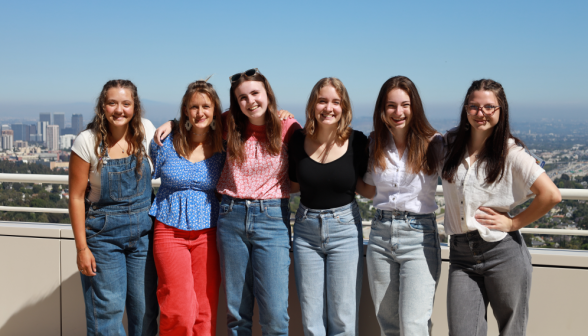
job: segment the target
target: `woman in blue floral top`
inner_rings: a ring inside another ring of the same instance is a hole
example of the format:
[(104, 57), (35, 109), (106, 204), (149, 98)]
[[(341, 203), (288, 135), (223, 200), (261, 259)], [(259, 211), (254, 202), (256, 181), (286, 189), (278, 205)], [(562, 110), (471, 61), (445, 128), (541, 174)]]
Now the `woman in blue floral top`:
[(154, 252), (155, 262), (159, 279), (157, 294), (161, 312), (160, 319), (160, 335), (215, 335), (220, 279), (219, 259), (216, 244), (216, 228), (220, 204), (216, 196), (216, 188), (226, 157), (223, 148), (220, 100), (212, 85), (204, 81), (196, 81), (189, 85), (182, 100), (180, 121), (161, 148), (152, 141), (150, 148), (154, 167), (153, 178), (161, 178), (162, 183), (149, 213), (155, 217)]

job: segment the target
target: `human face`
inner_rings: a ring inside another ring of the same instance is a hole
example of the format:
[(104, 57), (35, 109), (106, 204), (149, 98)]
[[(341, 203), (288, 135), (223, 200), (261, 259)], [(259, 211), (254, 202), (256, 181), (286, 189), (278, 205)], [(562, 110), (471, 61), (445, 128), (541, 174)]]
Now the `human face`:
[[(471, 126), (473, 131), (489, 131), (498, 123), (500, 115), (500, 109), (497, 109), (491, 116), (483, 114), (480, 110), (473, 116), (466, 113), (469, 122)], [(499, 106), (497, 98), (493, 92), (489, 91), (478, 90), (473, 92), (472, 93), (469, 98), (468, 105), (472, 105), (481, 106), (488, 105)]]
[[(203, 131), (208, 131), (209, 126), (213, 120), (214, 116), (214, 104), (208, 96), (207, 94), (199, 92), (195, 92), (188, 103), (185, 113), (188, 119), (191, 124), (195, 129), (199, 129)], [(191, 130), (194, 132), (195, 130)]]
[(341, 119), (342, 113), (341, 99), (335, 88), (330, 85), (328, 85), (320, 89), (318, 96), (317, 102), (315, 108), (315, 117), (319, 125), (326, 126), (337, 126), (340, 119)]
[(392, 131), (397, 130), (404, 129), (406, 130), (410, 122), (412, 116), (411, 109), (411, 102), (408, 93), (401, 89), (395, 88), (388, 93), (385, 109), (388, 125), (392, 127)]
[(104, 106), (105, 116), (111, 127), (127, 127), (134, 114), (134, 101), (130, 90), (126, 88), (114, 87), (108, 90), (106, 94), (105, 104)]
[(236, 88), (234, 92), (242, 112), (248, 117), (251, 124), (258, 125), (264, 125), (266, 121), (264, 117), (268, 106), (268, 97), (263, 83), (259, 81), (245, 81)]

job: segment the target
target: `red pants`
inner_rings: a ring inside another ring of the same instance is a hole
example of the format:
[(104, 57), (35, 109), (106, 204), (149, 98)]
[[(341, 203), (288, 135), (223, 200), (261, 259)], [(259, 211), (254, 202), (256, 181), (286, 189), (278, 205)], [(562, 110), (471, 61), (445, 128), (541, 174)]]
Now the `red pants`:
[(216, 335), (216, 324), (219, 290), (221, 278), (218, 253), (216, 245), (216, 228), (193, 231), (181, 230), (164, 224), (156, 220), (154, 235), (154, 257), (159, 279), (157, 293), (160, 309), (160, 335)]

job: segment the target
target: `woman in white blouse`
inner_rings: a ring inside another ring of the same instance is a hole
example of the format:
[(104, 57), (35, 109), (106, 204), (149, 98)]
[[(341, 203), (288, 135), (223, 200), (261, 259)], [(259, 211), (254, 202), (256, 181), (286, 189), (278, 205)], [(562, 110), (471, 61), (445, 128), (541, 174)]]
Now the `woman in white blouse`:
[(363, 180), (358, 182), (357, 192), (372, 199), (377, 212), (372, 224), (367, 251), (367, 266), (370, 289), (382, 335), (429, 335), (434, 296), (440, 273), (441, 259), (435, 212), (436, 208), (435, 195), (442, 152), (442, 138), (427, 121), (418, 91), (410, 79), (397, 75), (384, 83), (378, 96), (373, 116), (374, 130), (370, 147), (370, 161), (368, 170)]
[[(473, 82), (467, 92), (463, 105), (459, 126), (446, 134), (447, 148), (442, 174), (446, 206), (445, 221), (445, 231), (451, 235), (450, 248), (450, 264), (448, 291), (448, 319), (450, 335), (459, 336), (486, 335), (487, 325), (486, 317), (488, 302), (492, 306), (501, 335), (525, 335), (527, 322), (532, 268), (530, 255), (523, 239), (518, 230), (541, 217), (562, 200), (559, 191), (533, 157), (526, 153), (520, 140), (512, 136), (509, 126), (509, 108), (503, 87), (493, 80), (484, 79)], [(535, 198), (529, 207), (515, 217), (510, 216), (506, 213), (535, 194)]]

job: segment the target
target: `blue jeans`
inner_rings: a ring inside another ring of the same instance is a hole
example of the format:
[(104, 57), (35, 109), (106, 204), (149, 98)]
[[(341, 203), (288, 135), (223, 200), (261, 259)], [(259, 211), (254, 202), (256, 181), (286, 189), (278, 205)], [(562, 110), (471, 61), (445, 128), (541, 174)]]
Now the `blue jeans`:
[(433, 304), (436, 287), (440, 276), (441, 264), (440, 245), (435, 217), (434, 213), (426, 214), (421, 214), (399, 211), (386, 211), (378, 210), (373, 221), (367, 251), (367, 266), (370, 289), (382, 335), (402, 335), (419, 336), (430, 335)]
[(289, 316), (288, 311), (288, 291), (290, 255), (289, 199), (247, 200), (234, 198), (224, 195), (222, 199), (217, 227), (217, 239), (222, 275), (222, 285), (226, 290), (228, 335), (251, 335), (254, 298), (257, 299), (260, 315), (260, 322), (263, 335), (288, 335)]
[(101, 170), (101, 197), (99, 201), (91, 204), (86, 216), (86, 237), (88, 247), (95, 257), (97, 271), (94, 277), (81, 275), (86, 309), (87, 335), (126, 335), (122, 322), (125, 306), (127, 311), (129, 336), (157, 335), (157, 318), (159, 310), (156, 296), (157, 276), (152, 251), (153, 222), (148, 213), (151, 202), (151, 175), (148, 161), (144, 159), (142, 167), (144, 172), (139, 179), (135, 174), (135, 163), (134, 156), (122, 159), (106, 160)]
[(358, 313), (363, 272), (363, 239), (361, 225), (361, 218), (356, 201), (341, 207), (323, 210), (310, 209), (301, 204), (297, 210), (294, 228), (294, 242), (293, 246), (295, 273), (299, 299), (301, 304), (303, 328), (305, 336), (328, 335), (358, 335)]

